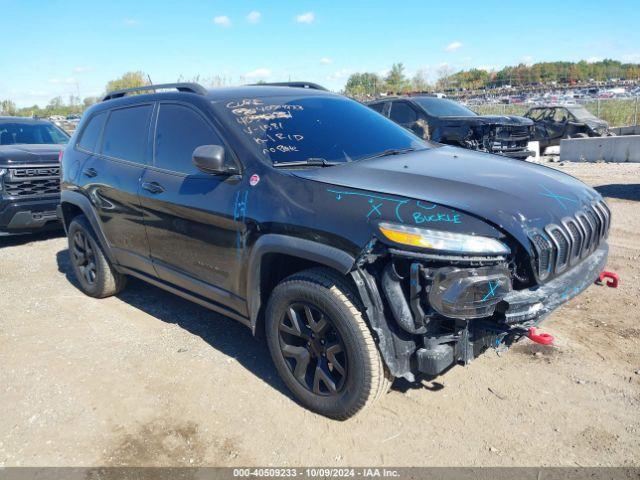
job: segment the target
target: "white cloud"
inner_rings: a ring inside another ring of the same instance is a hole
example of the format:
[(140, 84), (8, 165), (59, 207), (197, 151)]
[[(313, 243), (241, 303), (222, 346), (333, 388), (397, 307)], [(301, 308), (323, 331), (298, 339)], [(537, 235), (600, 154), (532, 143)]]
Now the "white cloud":
[(588, 58), (587, 58), (586, 62), (589, 63), (593, 63), (602, 61), (602, 57), (593, 56)]
[(68, 77), (66, 78), (51, 78), (47, 81), (52, 84), (73, 84), (77, 83), (77, 82), (76, 78), (72, 77)]
[(128, 27), (133, 27), (139, 25), (139, 22), (136, 20), (132, 18), (125, 18), (123, 21), (124, 25)]
[(305, 12), (307, 13), (300, 14), (296, 16), (296, 21), (299, 23), (303, 23), (310, 24), (314, 22), (315, 20), (315, 16), (314, 12)]
[(261, 13), (258, 11), (251, 11), (246, 17), (248, 22), (254, 24), (259, 23), (261, 19)]
[(82, 66), (77, 66), (73, 68), (74, 73), (84, 73), (88, 72), (92, 70), (92, 67)]
[(220, 16), (218, 16), (214, 17), (213, 22), (214, 24), (219, 25), (225, 27), (227, 27), (231, 25), (231, 21), (228, 16), (224, 15)]
[(325, 65), (328, 64), (332, 63), (332, 59), (327, 57), (323, 57), (320, 59), (320, 63)]
[(259, 68), (252, 71), (245, 73), (245, 77), (250, 79), (261, 78), (265, 78), (270, 76), (271, 75), (271, 71), (269, 69), (265, 68)]
[(458, 50), (458, 49), (462, 47), (462, 43), (458, 41), (454, 41), (445, 47), (444, 51), (449, 52), (454, 52)]
[(521, 62), (525, 65), (527, 66), (531, 66), (533, 63), (533, 57), (530, 55), (526, 55), (521, 58)]

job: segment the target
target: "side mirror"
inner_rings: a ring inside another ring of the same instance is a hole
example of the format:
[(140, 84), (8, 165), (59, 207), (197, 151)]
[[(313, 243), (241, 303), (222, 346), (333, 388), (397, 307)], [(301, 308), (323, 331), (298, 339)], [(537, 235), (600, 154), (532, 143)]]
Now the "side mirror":
[(224, 147), (217, 145), (202, 145), (195, 149), (192, 155), (192, 160), (195, 166), (200, 170), (206, 173), (217, 174), (232, 174), (236, 172), (236, 169), (226, 164), (225, 159), (225, 152)]

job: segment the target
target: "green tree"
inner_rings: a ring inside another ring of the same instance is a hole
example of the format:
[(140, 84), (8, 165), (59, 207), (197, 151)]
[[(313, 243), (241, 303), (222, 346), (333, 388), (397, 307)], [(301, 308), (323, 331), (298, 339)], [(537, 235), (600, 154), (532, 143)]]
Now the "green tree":
[(91, 96), (89, 97), (85, 97), (82, 102), (84, 109), (85, 109), (93, 105), (99, 101), (99, 97), (95, 97)]
[(396, 93), (401, 93), (409, 88), (409, 82), (404, 73), (404, 65), (401, 63), (394, 63), (391, 69), (385, 78), (385, 81), (387, 90)]
[(114, 80), (109, 81), (106, 86), (106, 92), (110, 92), (116, 90), (139, 87), (142, 86), (150, 85), (150, 82), (148, 80), (148, 75), (141, 71), (136, 71), (134, 72), (128, 72), (124, 74), (119, 78)]
[(17, 114), (17, 110), (16, 106), (14, 102), (10, 100), (2, 100), (0, 103), (0, 113), (5, 114), (3, 115), (13, 116)]
[(383, 88), (383, 83), (379, 76), (374, 73), (365, 72), (363, 73), (353, 73), (348, 79), (345, 86), (345, 93), (350, 96), (359, 97), (374, 96), (381, 92)]

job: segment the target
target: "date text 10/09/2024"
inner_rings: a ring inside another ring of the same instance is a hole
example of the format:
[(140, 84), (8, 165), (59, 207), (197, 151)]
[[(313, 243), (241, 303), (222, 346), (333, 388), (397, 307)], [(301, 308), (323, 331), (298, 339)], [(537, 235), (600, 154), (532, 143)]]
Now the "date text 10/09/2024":
[(237, 468), (233, 470), (233, 477), (240, 478), (258, 477), (275, 478), (380, 478), (396, 478), (400, 476), (399, 470), (384, 468)]

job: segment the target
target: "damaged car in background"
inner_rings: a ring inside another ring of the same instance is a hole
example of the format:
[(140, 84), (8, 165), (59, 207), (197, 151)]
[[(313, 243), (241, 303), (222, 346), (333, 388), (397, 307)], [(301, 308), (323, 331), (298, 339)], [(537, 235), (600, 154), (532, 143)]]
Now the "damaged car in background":
[(561, 139), (574, 138), (582, 138), (608, 136), (614, 135), (609, 129), (608, 123), (591, 114), (583, 105), (550, 105), (534, 107), (526, 112), (525, 116), (534, 122), (533, 140), (540, 142), (540, 151), (543, 152), (546, 147), (560, 145)]
[(479, 115), (463, 105), (451, 100), (432, 96), (420, 95), (405, 97), (391, 97), (369, 102), (367, 105), (395, 122), (412, 131), (421, 138), (437, 142), (500, 155), (523, 160), (534, 154), (527, 146), (532, 134), (533, 122), (529, 119), (517, 116), (509, 116)]
[(413, 381), (442, 374), (455, 365), (465, 365), (489, 348), (504, 349), (524, 337), (547, 344), (551, 337), (534, 330), (554, 309), (585, 290), (601, 275), (607, 259), (611, 212), (597, 191), (565, 173), (541, 166), (425, 141), (356, 101), (323, 90), (282, 86), (249, 86), (208, 90), (196, 84), (176, 84), (113, 92), (88, 110), (64, 153), (60, 216), (68, 233), (71, 262), (80, 290), (93, 297), (104, 298), (125, 289), (127, 275), (137, 277), (241, 322), (266, 340), (277, 371), (300, 404), (334, 419), (348, 419), (385, 393), (394, 377)]

